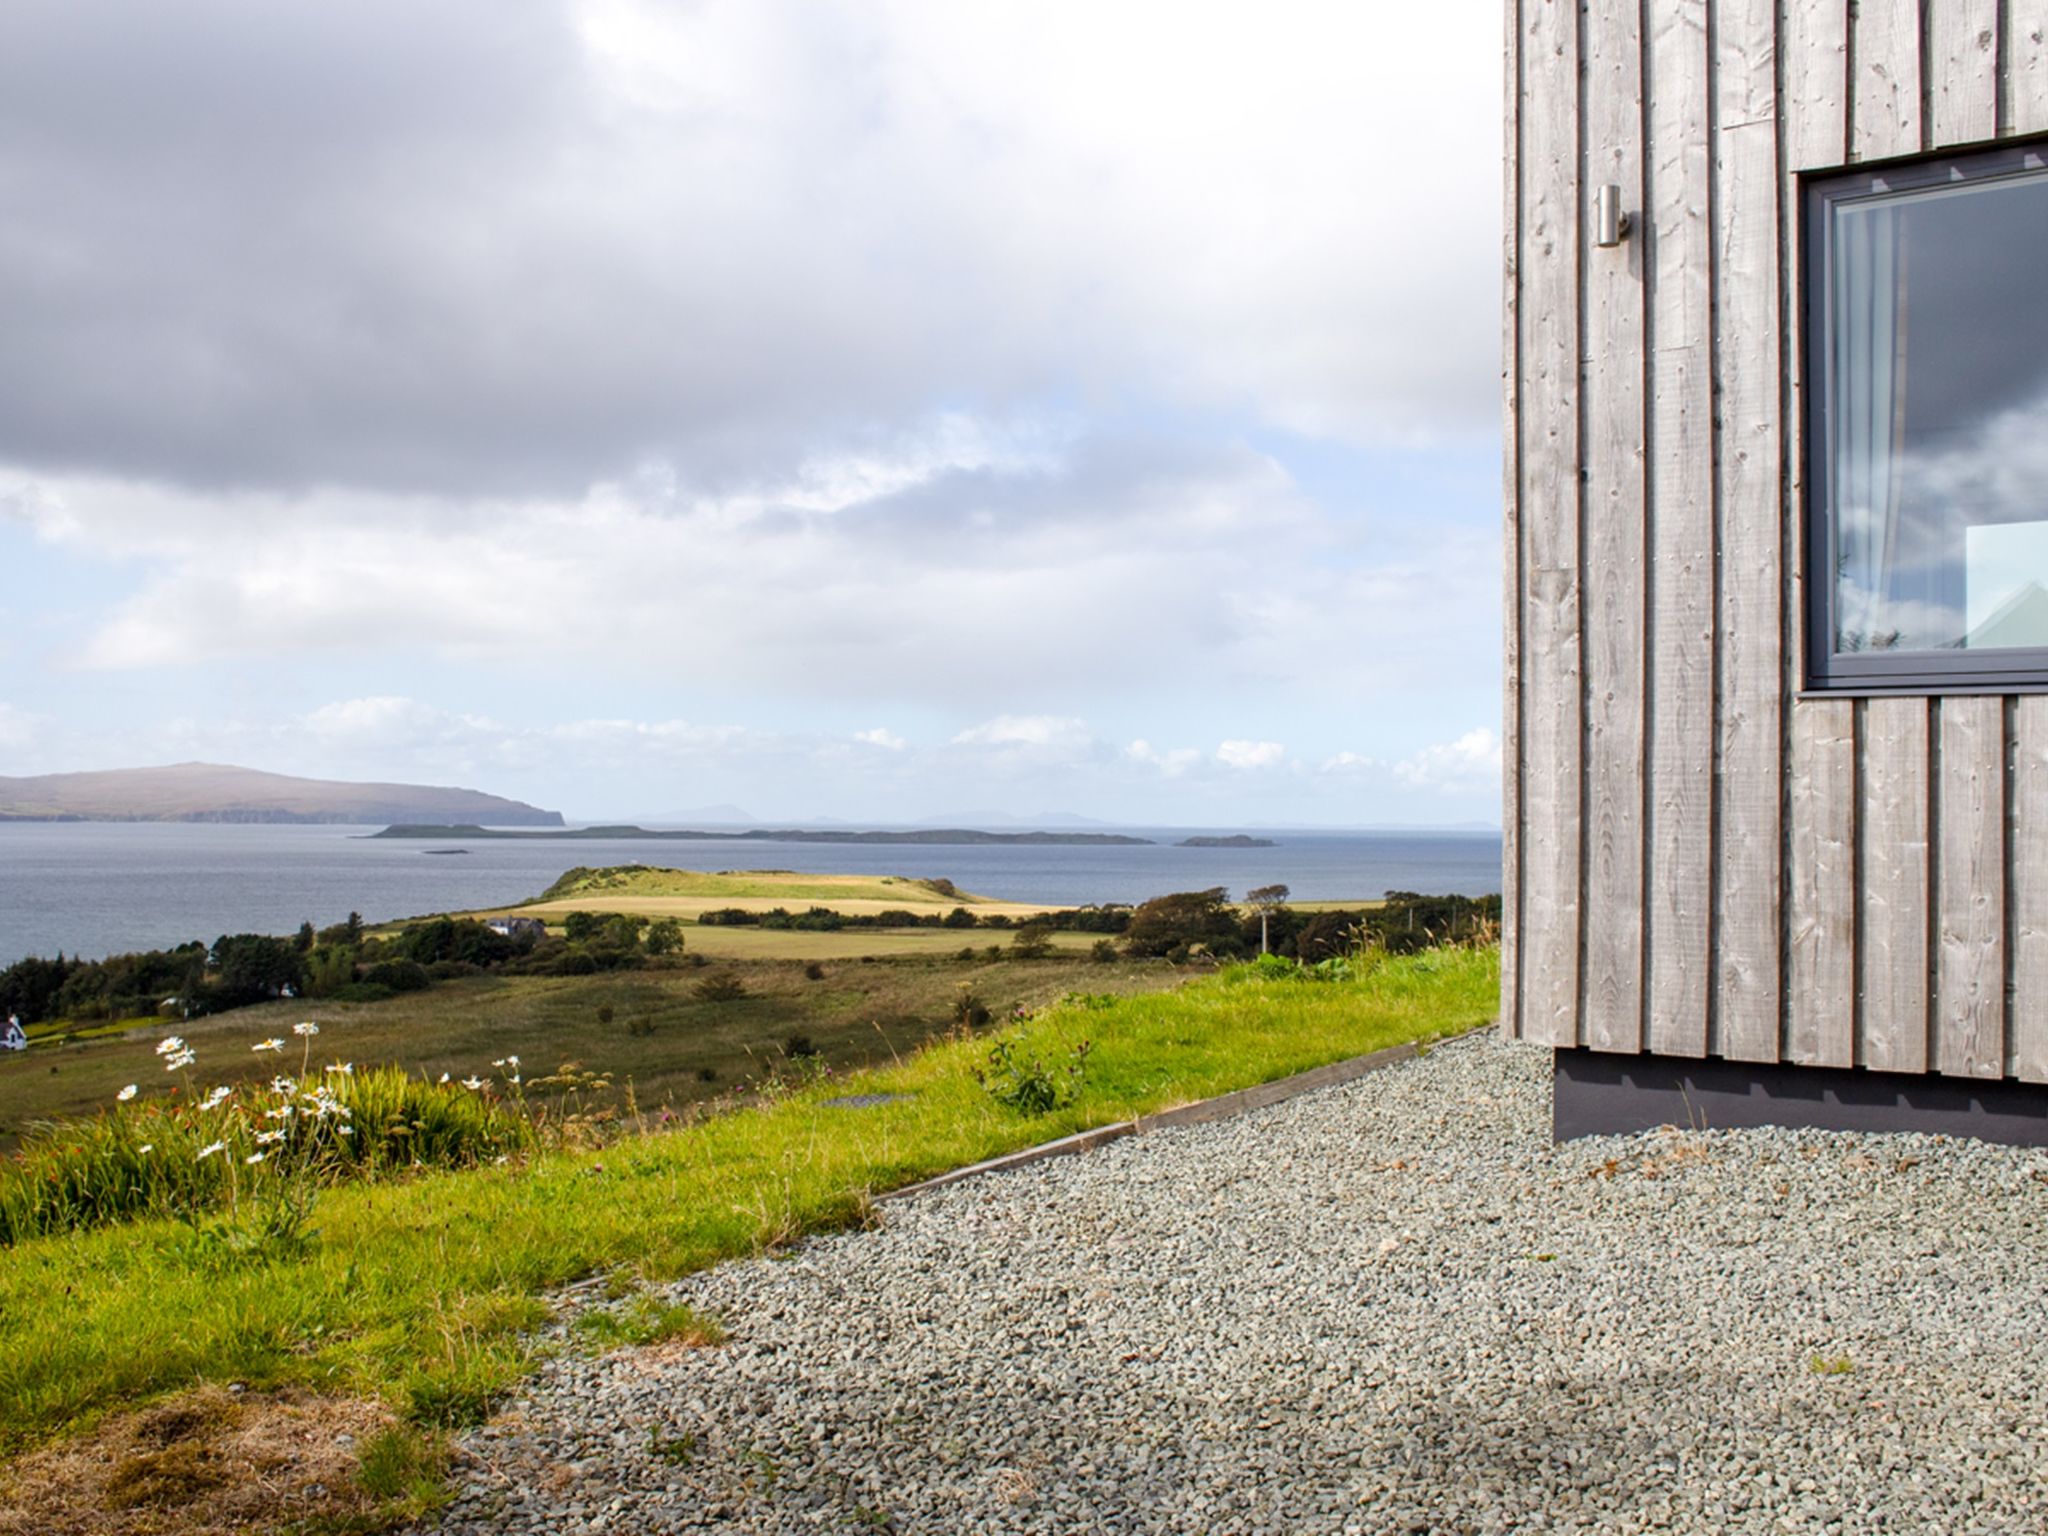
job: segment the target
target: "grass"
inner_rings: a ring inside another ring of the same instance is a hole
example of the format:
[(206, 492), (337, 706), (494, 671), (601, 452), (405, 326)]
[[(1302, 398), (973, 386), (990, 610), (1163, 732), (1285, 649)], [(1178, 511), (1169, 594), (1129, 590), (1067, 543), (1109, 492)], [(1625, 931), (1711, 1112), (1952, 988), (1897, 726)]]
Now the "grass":
[[(1027, 1024), (1028, 1049), (1059, 1061), (1090, 1041), (1086, 1087), (1072, 1106), (1032, 1118), (999, 1107), (976, 1081), (990, 1042), (970, 1037), (939, 1042), (898, 1062), (791, 1088), (764, 1104), (584, 1153), (545, 1153), (526, 1163), (331, 1189), (316, 1209), (317, 1243), (271, 1260), (195, 1268), (185, 1261), (174, 1224), (153, 1220), (0, 1250), (0, 1454), (10, 1455), (89, 1425), (111, 1410), (204, 1382), (239, 1382), (255, 1390), (298, 1387), (390, 1404), (407, 1424), (426, 1429), (477, 1421), (529, 1365), (548, 1289), (599, 1271), (654, 1282), (815, 1232), (873, 1220), (872, 1193), (1060, 1135), (1243, 1087), (1391, 1044), (1460, 1032), (1492, 1018), (1498, 1001), (1497, 952), (1443, 951), (1385, 963), (1363, 979), (1318, 984), (1228, 971), (1175, 990), (1108, 1000), (1082, 997), (1046, 1008)], [(867, 1109), (834, 1108), (827, 1100), (856, 1092), (903, 1096)], [(693, 1320), (651, 1318), (645, 1326), (689, 1328)]]
[[(980, 942), (973, 962), (955, 959), (966, 938), (925, 952), (862, 963), (861, 955), (886, 956), (882, 935), (784, 933), (759, 936), (799, 942), (785, 949), (704, 968), (681, 966), (562, 978), (481, 975), (439, 983), (430, 990), (363, 1005), (306, 1000), (258, 1006), (179, 1024), (140, 1020), (138, 1029), (0, 1055), (0, 1149), (17, 1143), (33, 1122), (94, 1115), (125, 1085), (164, 1077), (150, 1050), (173, 1027), (198, 1050), (207, 1083), (266, 1080), (277, 1067), (249, 1048), (310, 1016), (322, 1024), (317, 1065), (333, 1059), (395, 1064), (417, 1074), (463, 1078), (510, 1054), (520, 1055), (531, 1075), (545, 1074), (568, 1060), (613, 1078), (620, 1113), (628, 1083), (644, 1111), (681, 1110), (758, 1079), (782, 1058), (781, 1043), (796, 1032), (809, 1036), (829, 1066), (843, 1069), (912, 1050), (949, 1025), (954, 997), (967, 984), (1000, 1016), (1019, 1006), (1038, 1007), (1071, 990), (1128, 993), (1175, 985), (1187, 974), (1160, 961), (1093, 963), (1066, 949), (1041, 961), (988, 960)], [(730, 972), (743, 983), (748, 997), (732, 1003), (699, 1002), (695, 988), (705, 977)], [(690, 930), (693, 947), (700, 933), (757, 937), (755, 929)], [(836, 957), (836, 940), (863, 939), (856, 956)], [(821, 955), (822, 981), (806, 977), (805, 961)], [(970, 937), (1008, 943), (1009, 935), (969, 931)]]
[(679, 868), (616, 866), (573, 869), (557, 880), (539, 900), (546, 901), (637, 895), (642, 896), (703, 898), (715, 904), (747, 899), (828, 904), (857, 900), (908, 908), (984, 903), (987, 899), (907, 877), (816, 873), (779, 870), (696, 871)]

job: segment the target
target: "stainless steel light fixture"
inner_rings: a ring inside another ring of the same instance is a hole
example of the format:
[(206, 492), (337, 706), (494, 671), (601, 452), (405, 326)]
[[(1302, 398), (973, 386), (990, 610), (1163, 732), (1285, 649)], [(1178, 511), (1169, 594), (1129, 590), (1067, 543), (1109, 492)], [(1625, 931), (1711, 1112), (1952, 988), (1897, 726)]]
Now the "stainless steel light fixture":
[(1620, 206), (1621, 188), (1614, 184), (1604, 184), (1597, 189), (1594, 201), (1594, 225), (1596, 246), (1607, 248), (1618, 246), (1631, 232), (1631, 218)]

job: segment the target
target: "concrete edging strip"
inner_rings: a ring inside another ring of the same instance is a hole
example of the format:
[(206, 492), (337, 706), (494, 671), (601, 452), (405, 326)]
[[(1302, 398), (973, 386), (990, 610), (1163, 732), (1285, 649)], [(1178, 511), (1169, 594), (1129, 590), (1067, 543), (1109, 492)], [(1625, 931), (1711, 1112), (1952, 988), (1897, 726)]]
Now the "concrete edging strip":
[(1276, 1104), (1309, 1091), (1336, 1086), (1416, 1057), (1421, 1052), (1417, 1042), (1407, 1042), (1234, 1092), (1125, 1121), (1098, 1127), (947, 1172), (879, 1195), (878, 1201), (905, 1199), (974, 1177), (1008, 1171), (1049, 1159), (1080, 1154), (1128, 1136), (1166, 1128), (1212, 1122)]

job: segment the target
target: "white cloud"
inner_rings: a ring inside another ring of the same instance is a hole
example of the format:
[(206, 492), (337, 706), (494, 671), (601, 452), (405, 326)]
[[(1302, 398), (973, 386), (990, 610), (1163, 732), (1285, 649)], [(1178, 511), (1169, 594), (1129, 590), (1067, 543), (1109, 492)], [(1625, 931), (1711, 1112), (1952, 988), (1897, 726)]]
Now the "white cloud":
[(1018, 716), (1003, 714), (957, 733), (952, 739), (953, 745), (1062, 749), (1071, 750), (1085, 748), (1093, 743), (1093, 737), (1085, 721), (1077, 718), (1044, 715)]
[(1286, 756), (1283, 744), (1269, 741), (1226, 740), (1219, 745), (1216, 755), (1219, 761), (1233, 769), (1246, 770), (1277, 767)]
[(878, 727), (871, 729), (859, 731), (854, 734), (854, 740), (893, 752), (902, 752), (908, 745), (904, 738), (891, 732), (885, 728)]
[(1327, 773), (1359, 773), (1377, 770), (1381, 765), (1377, 759), (1346, 750), (1337, 753), (1325, 759), (1320, 765), (1320, 771)]
[(1143, 738), (1132, 741), (1124, 750), (1125, 757), (1134, 762), (1156, 767), (1168, 777), (1178, 777), (1201, 763), (1204, 754), (1197, 748), (1156, 749)]
[(1493, 730), (1480, 726), (1450, 742), (1430, 746), (1396, 764), (1394, 772), (1404, 782), (1414, 786), (1463, 791), (1499, 781), (1503, 762), (1500, 742)]

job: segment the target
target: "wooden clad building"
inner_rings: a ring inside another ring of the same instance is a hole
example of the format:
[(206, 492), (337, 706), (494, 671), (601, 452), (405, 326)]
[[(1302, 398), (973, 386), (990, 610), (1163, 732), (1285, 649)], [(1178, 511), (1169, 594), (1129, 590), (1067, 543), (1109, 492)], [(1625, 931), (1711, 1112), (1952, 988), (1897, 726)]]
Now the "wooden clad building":
[(1991, 1116), (1989, 1135), (2048, 1137), (2048, 1031), (2048, 0), (1508, 0), (1505, 268), (1506, 874), (1503, 1028), (1560, 1050), (1560, 1130), (1665, 1119), (1614, 1095), (1676, 1089), (1730, 1118), (1843, 1120), (1824, 1106), (1860, 1103), (1906, 1125), (1915, 1106)]

